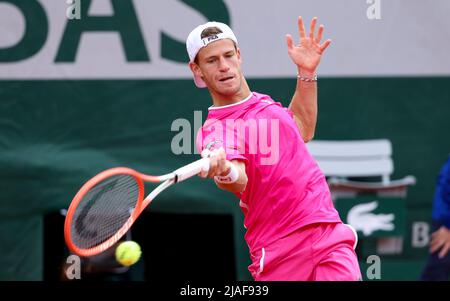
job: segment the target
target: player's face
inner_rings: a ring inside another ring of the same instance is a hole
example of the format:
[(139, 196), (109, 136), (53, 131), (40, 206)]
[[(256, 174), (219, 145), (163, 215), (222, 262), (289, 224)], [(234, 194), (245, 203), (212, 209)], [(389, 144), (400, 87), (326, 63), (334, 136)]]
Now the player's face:
[(201, 49), (197, 54), (198, 64), (191, 69), (198, 75), (200, 75), (205, 82), (207, 86), (213, 93), (217, 93), (222, 95), (231, 96), (236, 94), (242, 89), (242, 74), (240, 66), (241, 62), (239, 49), (236, 48), (232, 40), (228, 39), (225, 39), (216, 41)]

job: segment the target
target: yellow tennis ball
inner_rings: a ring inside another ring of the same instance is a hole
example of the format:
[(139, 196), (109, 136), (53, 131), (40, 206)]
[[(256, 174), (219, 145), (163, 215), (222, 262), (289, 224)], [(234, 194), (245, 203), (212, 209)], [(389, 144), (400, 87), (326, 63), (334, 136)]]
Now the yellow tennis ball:
[(117, 261), (123, 265), (126, 266), (130, 266), (136, 263), (140, 258), (142, 252), (140, 246), (136, 242), (132, 241), (126, 241), (121, 243), (117, 246), (117, 247), (115, 251), (115, 256)]

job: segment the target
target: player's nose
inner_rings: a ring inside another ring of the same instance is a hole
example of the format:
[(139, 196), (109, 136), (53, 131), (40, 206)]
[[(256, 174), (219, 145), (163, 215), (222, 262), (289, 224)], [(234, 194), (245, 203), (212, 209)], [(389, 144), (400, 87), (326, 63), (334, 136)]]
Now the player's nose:
[(219, 70), (222, 71), (226, 72), (227, 71), (231, 68), (230, 67), (228, 63), (224, 57), (220, 57), (219, 60)]

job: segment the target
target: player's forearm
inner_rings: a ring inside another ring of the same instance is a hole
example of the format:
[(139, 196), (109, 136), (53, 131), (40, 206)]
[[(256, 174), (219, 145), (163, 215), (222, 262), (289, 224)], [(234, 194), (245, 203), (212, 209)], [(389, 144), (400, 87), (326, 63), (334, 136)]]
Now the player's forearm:
[(238, 192), (242, 192), (245, 190), (248, 180), (245, 170), (245, 166), (244, 162), (236, 163), (236, 161), (232, 161), (232, 163), (237, 169), (239, 174), (237, 179), (236, 182), (232, 183), (221, 183), (216, 180), (215, 181), (216, 185), (221, 189), (231, 192), (235, 193)]
[(317, 104), (317, 82), (310, 82), (302, 81), (298, 79), (295, 92), (290, 104), (289, 107), (298, 119), (296, 121), (304, 141), (307, 142), (311, 140), (314, 136), (316, 126), (317, 118), (318, 105)]

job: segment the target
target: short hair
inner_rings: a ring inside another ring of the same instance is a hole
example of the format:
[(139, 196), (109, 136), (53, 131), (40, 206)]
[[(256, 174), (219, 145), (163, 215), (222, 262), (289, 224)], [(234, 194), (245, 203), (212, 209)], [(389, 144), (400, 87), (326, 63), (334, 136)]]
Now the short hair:
[[(224, 32), (219, 28), (214, 26), (213, 27), (209, 27), (204, 29), (201, 33), (201, 39), (202, 39), (215, 35), (222, 33)], [(198, 57), (196, 56), (194, 60), (195, 63), (198, 64)], [(233, 43), (235, 47), (235, 49), (237, 49), (236, 44), (233, 40)]]
[(209, 27), (204, 29), (201, 34), (201, 39), (203, 39), (211, 36), (216, 35), (220, 33), (223, 33), (222, 30), (217, 27), (213, 26), (215, 27)]

